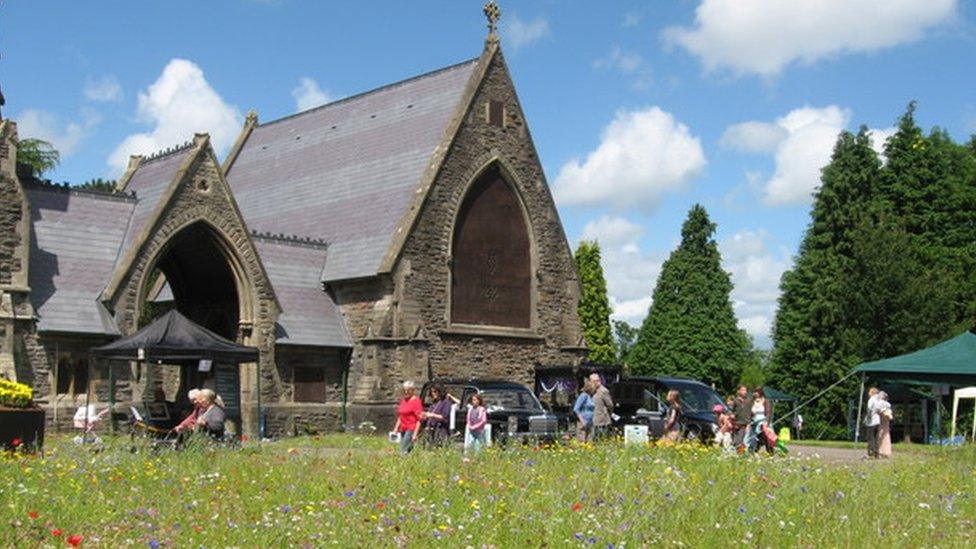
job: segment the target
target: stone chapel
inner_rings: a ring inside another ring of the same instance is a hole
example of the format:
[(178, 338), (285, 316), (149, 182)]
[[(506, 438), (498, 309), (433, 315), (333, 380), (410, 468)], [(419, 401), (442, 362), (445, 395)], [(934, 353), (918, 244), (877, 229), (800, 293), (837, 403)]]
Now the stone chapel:
[[(326, 430), (370, 420), (381, 427), (391, 423), (399, 383), (443, 377), (503, 378), (531, 384), (535, 365), (576, 365), (587, 354), (577, 313), (579, 284), (570, 249), (498, 40), (492, 31), (479, 57), (275, 120), (261, 121), (252, 110), (227, 157), (219, 161), (206, 134), (197, 134), (189, 143), (151, 155), (133, 157), (113, 193), (81, 189), (18, 178), (16, 164), (18, 138), (15, 120), (0, 120), (0, 374), (32, 386), (50, 421), (65, 426), (90, 389), (94, 402), (108, 402), (108, 369), (113, 367), (120, 409), (129, 401), (178, 400), (188, 387), (210, 384), (221, 392), (246, 433), (283, 434)], [(219, 335), (260, 349), (259, 364), (217, 365), (207, 375), (178, 365), (106, 364), (92, 361), (88, 349), (131, 333), (172, 307)]]

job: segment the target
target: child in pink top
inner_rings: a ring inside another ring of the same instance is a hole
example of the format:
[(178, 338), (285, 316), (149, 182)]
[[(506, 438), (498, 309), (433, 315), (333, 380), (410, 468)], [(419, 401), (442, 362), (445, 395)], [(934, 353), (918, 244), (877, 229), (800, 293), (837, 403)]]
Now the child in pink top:
[(476, 452), (479, 452), (487, 445), (485, 427), (487, 423), (487, 412), (484, 406), (483, 400), (480, 394), (476, 393), (469, 398), (470, 406), (467, 415), (467, 431), (465, 445), (465, 449), (471, 449)]

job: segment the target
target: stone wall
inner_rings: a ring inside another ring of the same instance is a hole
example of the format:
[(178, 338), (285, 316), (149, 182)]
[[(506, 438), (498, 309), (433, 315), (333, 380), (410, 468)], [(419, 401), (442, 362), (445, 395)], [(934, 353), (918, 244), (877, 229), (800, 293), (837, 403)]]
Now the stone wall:
[(240, 277), (237, 283), (241, 298), (242, 325), (239, 340), (260, 349), (259, 384), (251, 367), (242, 368), (241, 383), (242, 416), (245, 432), (257, 432), (256, 388), (260, 384), (261, 400), (266, 404), (283, 400), (284, 390), (281, 373), (275, 363), (275, 326), (279, 310), (273, 291), (250, 236), (221, 172), (206, 136), (197, 135), (194, 145), (194, 158), (184, 173), (176, 174), (179, 182), (161, 216), (149, 230), (148, 236), (121, 278), (117, 289), (110, 298), (117, 325), (125, 335), (134, 332), (137, 328), (142, 288), (168, 242), (185, 228), (197, 222), (204, 222), (228, 248), (227, 253), (238, 265), (230, 270)]
[[(501, 53), (491, 60), (484, 79), (422, 207), (392, 272), (372, 283), (358, 282), (356, 286), (336, 285), (336, 296), (355, 342), (349, 379), (355, 380), (349, 424), (368, 419), (384, 428), (393, 422), (392, 405), (401, 380), (424, 381), (431, 377), (504, 378), (532, 384), (534, 364), (575, 364), (586, 352), (579, 345), (581, 331), (576, 311), (579, 287), (572, 255)], [(530, 222), (534, 253), (533, 322), (531, 330), (459, 329), (449, 324), (450, 250), (455, 217), (469, 185), (492, 161), (498, 161), (524, 203)], [(491, 100), (504, 102), (505, 122), (503, 127), (488, 125), (486, 105)]]

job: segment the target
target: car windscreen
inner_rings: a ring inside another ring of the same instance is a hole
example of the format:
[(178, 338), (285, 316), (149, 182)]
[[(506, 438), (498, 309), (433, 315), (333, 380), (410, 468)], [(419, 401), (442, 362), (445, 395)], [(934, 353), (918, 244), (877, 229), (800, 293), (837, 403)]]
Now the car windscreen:
[(496, 409), (501, 410), (525, 410), (542, 412), (543, 408), (533, 394), (527, 390), (499, 389), (487, 389), (479, 392), (483, 398), (486, 406), (489, 411)]
[(707, 387), (695, 385), (678, 385), (670, 388), (678, 390), (683, 408), (687, 412), (706, 411), (711, 412), (713, 408), (716, 404), (725, 406), (721, 398), (714, 391)]

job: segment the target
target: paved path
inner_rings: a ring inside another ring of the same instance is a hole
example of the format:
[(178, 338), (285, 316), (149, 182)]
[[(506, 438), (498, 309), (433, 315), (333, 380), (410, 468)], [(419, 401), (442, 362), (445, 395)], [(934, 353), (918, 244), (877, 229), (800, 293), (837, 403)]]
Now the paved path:
[(790, 455), (805, 457), (814, 457), (818, 456), (825, 461), (844, 462), (859, 461), (867, 453), (864, 448), (853, 449), (849, 448), (839, 448), (816, 446), (804, 446), (797, 442), (789, 443)]

